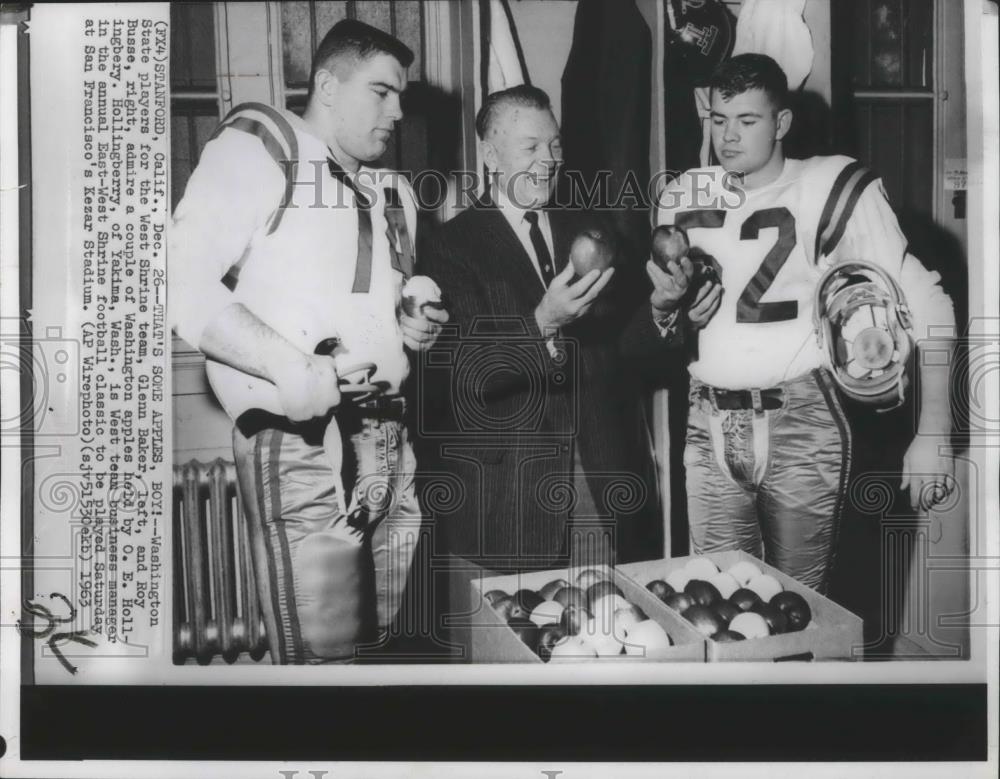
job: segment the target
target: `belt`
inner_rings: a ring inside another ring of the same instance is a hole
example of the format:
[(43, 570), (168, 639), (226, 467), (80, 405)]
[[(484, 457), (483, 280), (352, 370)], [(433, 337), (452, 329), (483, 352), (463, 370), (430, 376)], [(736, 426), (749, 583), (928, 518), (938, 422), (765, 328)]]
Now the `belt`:
[(721, 411), (732, 410), (754, 410), (759, 411), (780, 409), (784, 406), (785, 400), (784, 390), (777, 388), (745, 390), (725, 390), (703, 385), (699, 391), (699, 396), (703, 399), (710, 401), (716, 409)]
[[(248, 438), (266, 429), (275, 429), (308, 437), (321, 436), (326, 424), (324, 420), (312, 420), (296, 423), (284, 416), (258, 409), (251, 409), (239, 416), (235, 423), (243, 435)], [(406, 399), (398, 395), (389, 397), (377, 397), (358, 403), (343, 402), (334, 412), (337, 418), (345, 418), (358, 420), (367, 418), (385, 421), (393, 420), (401, 421), (406, 417)]]
[(403, 420), (406, 414), (407, 406), (405, 398), (401, 396), (378, 396), (360, 402), (341, 405), (337, 410), (336, 414), (352, 414), (357, 416), (374, 418), (386, 420)]

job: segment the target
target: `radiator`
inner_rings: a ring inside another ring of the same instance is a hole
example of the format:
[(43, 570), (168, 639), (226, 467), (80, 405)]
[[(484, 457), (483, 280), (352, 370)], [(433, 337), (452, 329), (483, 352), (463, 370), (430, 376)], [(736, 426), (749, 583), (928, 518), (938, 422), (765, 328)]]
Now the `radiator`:
[(174, 663), (183, 663), (192, 658), (205, 665), (218, 655), (229, 664), (245, 654), (255, 661), (262, 659), (268, 650), (251, 558), (250, 546), (236, 483), (235, 465), (222, 459), (206, 464), (193, 460), (174, 467), (173, 502), (174, 546)]

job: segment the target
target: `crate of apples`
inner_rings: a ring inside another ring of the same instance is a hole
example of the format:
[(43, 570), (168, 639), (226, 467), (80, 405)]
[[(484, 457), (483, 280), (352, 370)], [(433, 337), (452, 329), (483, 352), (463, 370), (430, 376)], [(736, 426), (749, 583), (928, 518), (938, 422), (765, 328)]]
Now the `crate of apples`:
[(746, 553), (733, 551), (620, 566), (621, 572), (640, 582), (669, 609), (679, 614), (708, 640), (707, 660), (853, 659), (861, 643), (861, 619), (838, 605)]
[(607, 567), (592, 567), (485, 578), (472, 584), (482, 596), (478, 623), (472, 626), (473, 662), (534, 662), (555, 663), (610, 660), (629, 661), (647, 660), (704, 662), (705, 640), (691, 625), (669, 612), (646, 590)]

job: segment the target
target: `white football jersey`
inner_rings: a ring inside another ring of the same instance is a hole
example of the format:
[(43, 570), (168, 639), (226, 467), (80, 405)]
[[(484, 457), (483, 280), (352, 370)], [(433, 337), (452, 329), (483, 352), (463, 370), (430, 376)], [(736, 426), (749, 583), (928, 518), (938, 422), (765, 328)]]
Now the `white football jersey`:
[(657, 224), (677, 225), (686, 231), (690, 245), (715, 259), (724, 290), (719, 311), (698, 335), (696, 356), (690, 367), (692, 376), (709, 385), (730, 389), (765, 388), (797, 377), (827, 363), (813, 331), (813, 298), (818, 280), (829, 264), (854, 259), (877, 263), (899, 280), (907, 246), (877, 177), (850, 157), (837, 156), (785, 161), (781, 176), (771, 184), (752, 190), (740, 190), (738, 181), (717, 166), (687, 172), (663, 191), (658, 203)]
[[(290, 112), (247, 103), (233, 110), (204, 150), (175, 214), (171, 238), (171, 299), (178, 333), (196, 345), (205, 326), (225, 307), (238, 301), (303, 352), (310, 355), (319, 342), (332, 336), (341, 340), (336, 359), (339, 372), (363, 362), (377, 365), (373, 380), (386, 383), (388, 393), (396, 393), (410, 370), (396, 316), (402, 282), (411, 271), (416, 224), (415, 198), (405, 178), (393, 172), (362, 167), (351, 182), (370, 203), (370, 264), (361, 262), (358, 199), (343, 180), (333, 176), (328, 164), (329, 149), (300, 118)], [(234, 418), (251, 407), (283, 414), (275, 386), (214, 360), (207, 360), (207, 375), (224, 408)]]

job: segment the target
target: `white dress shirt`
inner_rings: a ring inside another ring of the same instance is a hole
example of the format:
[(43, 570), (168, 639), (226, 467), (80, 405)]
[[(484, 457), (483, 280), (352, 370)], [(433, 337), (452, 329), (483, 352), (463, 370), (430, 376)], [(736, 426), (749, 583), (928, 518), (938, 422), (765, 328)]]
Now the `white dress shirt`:
[[(495, 201), (499, 209), (511, 226), (528, 255), (540, 280), (544, 283), (539, 261), (530, 238), (531, 223), (524, 217), (528, 212), (514, 204), (507, 198), (501, 187), (496, 187), (495, 192)], [(538, 208), (538, 224), (550, 255), (554, 262), (554, 246), (548, 212)], [(553, 266), (553, 277), (557, 271)]]

